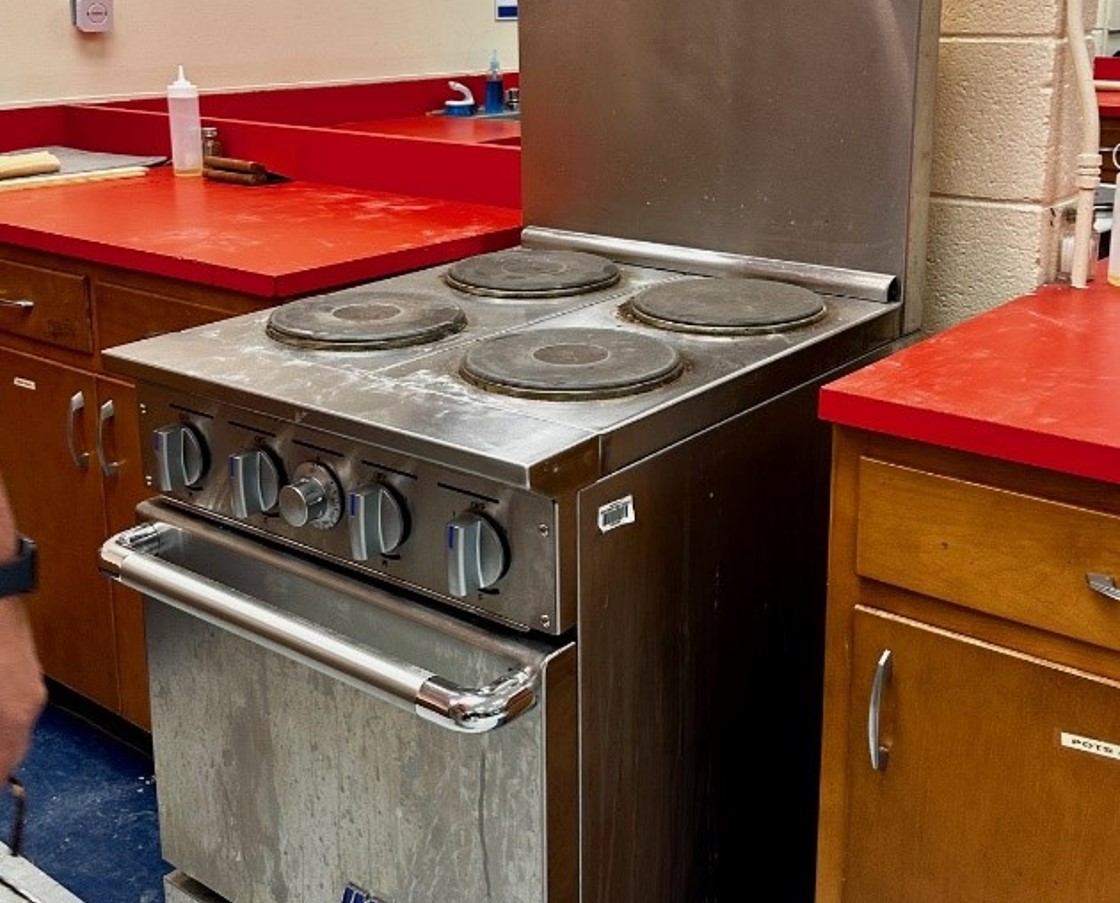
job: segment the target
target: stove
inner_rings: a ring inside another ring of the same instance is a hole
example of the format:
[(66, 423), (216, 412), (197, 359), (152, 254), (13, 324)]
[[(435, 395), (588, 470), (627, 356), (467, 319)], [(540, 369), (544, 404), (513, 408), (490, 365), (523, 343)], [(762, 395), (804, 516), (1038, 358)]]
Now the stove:
[[(561, 635), (577, 625), (577, 600), (559, 576), (563, 546), (540, 542), (540, 525), (554, 519), (546, 495), (569, 494), (835, 369), (887, 341), (897, 328), (899, 304), (890, 300), (893, 281), (883, 278), (876, 299), (818, 291), (787, 281), (730, 275), (702, 276), (618, 262), (591, 253), (518, 248), (315, 297), (113, 350), (114, 367), (139, 379), (142, 430), (152, 435), (145, 467), (149, 483), (169, 501), (484, 615), (520, 629)], [(443, 548), (450, 494), (459, 493), (463, 509), (494, 507), (501, 590), (460, 578)], [(380, 549), (369, 520), (388, 505), (410, 539)], [(310, 498), (331, 498), (326, 516)]]
[(520, 22), (525, 227), (518, 246), (103, 351), (105, 365), (136, 382), (149, 500), (137, 510), (139, 525), (105, 542), (102, 570), (145, 595), (159, 801), (169, 903), (287, 901), (338, 903), (732, 903), (752, 894), (775, 903), (812, 903), (822, 694), (830, 435), (815, 413), (818, 387), (905, 342), (919, 322), (930, 122), (939, 12), (936, 0), (856, 0), (773, 12), (773, 3), (601, 3), (525, 4)]

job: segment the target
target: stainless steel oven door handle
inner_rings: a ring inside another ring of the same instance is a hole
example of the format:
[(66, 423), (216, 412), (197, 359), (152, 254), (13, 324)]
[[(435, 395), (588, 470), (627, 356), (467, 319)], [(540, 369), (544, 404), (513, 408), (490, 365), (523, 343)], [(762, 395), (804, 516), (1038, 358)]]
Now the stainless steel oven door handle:
[(401, 662), (348, 640), (306, 620), (281, 612), (264, 602), (158, 557), (161, 549), (173, 548), (183, 531), (169, 524), (146, 523), (110, 537), (100, 549), (99, 562), (102, 573), (144, 594), (316, 668), (447, 728), (461, 732), (480, 733), (499, 727), (533, 706), (537, 696), (538, 675), (530, 668), (514, 670), (479, 688), (465, 688), (416, 665)]

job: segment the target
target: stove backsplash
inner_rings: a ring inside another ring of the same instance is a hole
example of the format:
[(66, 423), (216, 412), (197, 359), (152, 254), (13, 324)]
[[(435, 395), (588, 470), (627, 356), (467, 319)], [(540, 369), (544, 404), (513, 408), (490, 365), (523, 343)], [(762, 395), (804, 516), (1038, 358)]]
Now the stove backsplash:
[(520, 13), (520, 81), (527, 99), (521, 111), (524, 214), (527, 225), (887, 274), (901, 280), (905, 332), (918, 328), (928, 200), (929, 149), (941, 0), (698, 0), (692, 3), (646, 0), (604, 4), (596, 0), (527, 0)]

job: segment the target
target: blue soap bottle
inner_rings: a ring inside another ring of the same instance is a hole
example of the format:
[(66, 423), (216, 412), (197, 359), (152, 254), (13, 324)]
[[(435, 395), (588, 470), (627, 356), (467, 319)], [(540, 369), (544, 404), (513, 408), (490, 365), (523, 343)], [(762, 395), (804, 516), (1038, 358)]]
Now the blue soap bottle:
[(504, 109), (504, 101), (503, 78), (498, 59), (497, 51), (493, 50), (485, 83), (484, 106), (484, 113), (501, 113)]

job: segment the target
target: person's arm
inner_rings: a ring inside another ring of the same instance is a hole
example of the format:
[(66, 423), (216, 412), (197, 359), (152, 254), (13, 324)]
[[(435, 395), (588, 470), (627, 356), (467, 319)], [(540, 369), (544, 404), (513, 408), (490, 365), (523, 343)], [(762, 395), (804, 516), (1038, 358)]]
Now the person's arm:
[[(0, 598), (0, 780), (13, 773), (27, 752), (33, 727), (46, 702), (46, 691), (23, 599), (17, 595)], [(12, 562), (19, 552), (19, 539), (4, 485), (0, 479), (0, 563)]]

